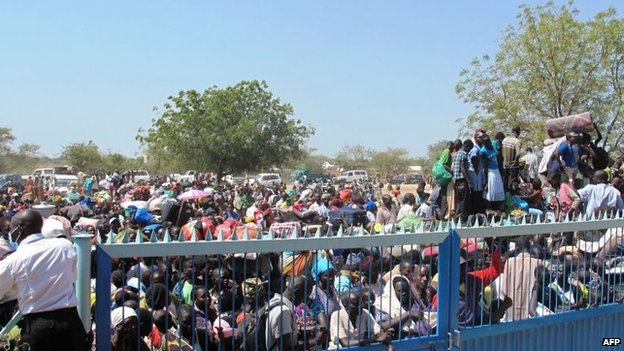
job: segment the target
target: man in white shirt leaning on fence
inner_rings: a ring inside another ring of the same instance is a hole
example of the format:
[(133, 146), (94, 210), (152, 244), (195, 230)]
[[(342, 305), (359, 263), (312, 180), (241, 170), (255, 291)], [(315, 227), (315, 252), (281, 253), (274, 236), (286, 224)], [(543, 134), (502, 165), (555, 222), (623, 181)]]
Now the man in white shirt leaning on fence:
[(0, 262), (0, 297), (12, 292), (17, 292), (19, 309), (24, 316), (21, 322), (21, 338), (20, 343), (32, 351), (44, 350), (48, 351), (61, 350), (85, 350), (87, 346), (87, 335), (78, 314), (76, 307), (78, 303), (74, 287), (77, 277), (76, 267), (77, 255), (72, 243), (63, 238), (47, 239), (41, 233), (44, 218), (35, 210), (24, 210), (16, 214), (11, 221), (11, 239), (19, 245), (15, 252)]

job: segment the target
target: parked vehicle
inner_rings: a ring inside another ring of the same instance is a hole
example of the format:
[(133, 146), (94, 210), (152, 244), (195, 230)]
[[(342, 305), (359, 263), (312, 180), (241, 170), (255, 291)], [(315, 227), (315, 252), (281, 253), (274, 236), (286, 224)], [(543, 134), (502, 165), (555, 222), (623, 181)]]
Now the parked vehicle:
[(193, 170), (189, 170), (182, 174), (178, 174), (174, 175), (174, 179), (179, 182), (186, 182), (191, 183), (195, 181), (197, 176), (201, 173), (198, 171)]
[(261, 173), (255, 176), (255, 182), (259, 183), (260, 185), (267, 186), (271, 187), (272, 186), (278, 185), (282, 183), (282, 180), (279, 174), (275, 173)]
[(67, 166), (58, 166), (60, 167), (55, 167), (39, 168), (35, 169), (31, 174), (32, 177), (38, 176), (61, 175), (72, 175), (74, 174), (71, 167)]
[(15, 188), (17, 192), (19, 192), (23, 191), (24, 187), (24, 182), (23, 177), (18, 174), (4, 174), (0, 175), (0, 191), (4, 190), (9, 187), (11, 187)]
[(143, 170), (135, 170), (137, 171), (132, 171), (132, 173), (134, 177), (134, 182), (144, 181), (147, 182), (151, 180), (151, 176), (150, 175), (147, 171)]
[(405, 178), (405, 183), (410, 184), (417, 184), (422, 181), (424, 181), (424, 179), (422, 175), (407, 175)]
[(326, 174), (318, 173), (313, 173), (307, 169), (303, 168), (299, 169), (295, 170), (291, 173), (289, 177), (291, 181), (301, 181), (305, 178), (309, 182), (315, 182), (319, 183), (326, 182), (331, 182), (331, 176)]
[(402, 175), (395, 175), (397, 176), (393, 176), (390, 182), (390, 183), (394, 185), (398, 185), (406, 183), (406, 177)]
[(342, 173), (340, 176), (336, 177), (336, 181), (339, 182), (343, 182), (350, 183), (355, 181), (364, 182), (369, 180), (367, 171), (363, 170), (350, 170)]
[(78, 186), (78, 177), (73, 175), (53, 175), (52, 178), (52, 187), (51, 185), (52, 190), (58, 191), (62, 194), (67, 193), (73, 185)]

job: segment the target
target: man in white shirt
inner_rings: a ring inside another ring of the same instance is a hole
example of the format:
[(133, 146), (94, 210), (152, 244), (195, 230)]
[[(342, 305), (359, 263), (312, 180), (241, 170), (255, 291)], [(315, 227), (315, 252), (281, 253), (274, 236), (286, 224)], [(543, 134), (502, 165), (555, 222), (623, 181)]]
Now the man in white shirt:
[(289, 350), (296, 349), (298, 344), (297, 335), (297, 325), (294, 307), (298, 306), (309, 298), (311, 292), (314, 285), (311, 277), (307, 276), (287, 277), (285, 289), (282, 294), (275, 294), (268, 304), (268, 312), (266, 336), (266, 346), (268, 351), (281, 350)]
[(77, 257), (74, 247), (68, 240), (60, 238), (46, 239), (41, 233), (44, 218), (35, 210), (24, 210), (16, 214), (11, 221), (11, 238), (19, 245), (16, 251), (0, 263), (0, 298), (11, 292), (17, 292), (19, 309), (24, 316), (21, 323), (21, 345), (28, 345), (30, 351), (45, 350), (85, 350), (87, 346), (87, 335), (77, 312), (77, 299), (74, 288), (77, 277), (76, 265)]
[(529, 179), (527, 181), (537, 178), (538, 174), (539, 164), (538, 156), (534, 153), (532, 148), (527, 148), (526, 151), (527, 153), (520, 159), (525, 163), (524, 167), (526, 175)]
[(598, 170), (594, 173), (593, 178), (594, 184), (588, 185), (578, 191), (581, 200), (585, 205), (585, 213), (589, 216), (593, 213), (597, 214), (597, 212), (603, 211), (620, 210), (624, 209), (624, 202), (620, 192), (608, 182), (608, 177), (605, 171)]
[(416, 203), (416, 199), (414, 194), (412, 193), (406, 193), (403, 197), (403, 204), (401, 208), (399, 210), (397, 216), (397, 222), (400, 222), (403, 218), (409, 214), (409, 213), (414, 212), (414, 207)]

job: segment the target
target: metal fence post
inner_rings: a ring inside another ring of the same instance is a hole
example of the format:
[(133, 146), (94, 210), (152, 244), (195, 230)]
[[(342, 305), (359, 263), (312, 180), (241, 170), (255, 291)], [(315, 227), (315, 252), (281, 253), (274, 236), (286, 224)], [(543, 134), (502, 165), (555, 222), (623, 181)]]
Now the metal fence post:
[(111, 258), (99, 245), (96, 249), (97, 274), (96, 283), (96, 327), (98, 332), (96, 332), (96, 349), (99, 351), (111, 351), (111, 293), (110, 289), (111, 279)]
[(457, 329), (458, 324), (457, 315), (459, 303), (459, 268), (460, 246), (460, 239), (456, 231), (453, 229), (439, 247), (438, 294), (438, 335), (443, 337), (448, 335)]
[(85, 331), (89, 332), (91, 328), (90, 305), (90, 293), (91, 265), (91, 240), (92, 236), (88, 234), (79, 234), (74, 236), (74, 242), (77, 252), (77, 272), (76, 293), (78, 301), (78, 312), (83, 324)]

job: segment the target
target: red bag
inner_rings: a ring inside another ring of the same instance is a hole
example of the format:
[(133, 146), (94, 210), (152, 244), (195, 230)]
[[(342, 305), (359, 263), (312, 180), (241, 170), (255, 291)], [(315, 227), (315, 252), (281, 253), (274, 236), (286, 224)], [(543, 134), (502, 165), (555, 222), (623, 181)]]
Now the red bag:
[(590, 111), (581, 114), (561, 117), (547, 120), (546, 123), (547, 134), (552, 138), (557, 138), (565, 135), (570, 132), (582, 133), (591, 132), (593, 129), (593, 122)]

